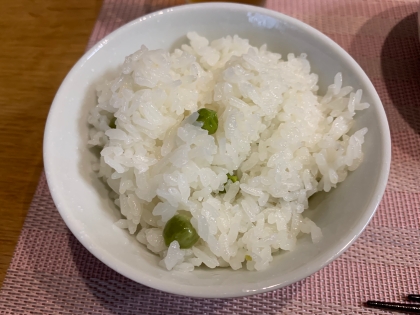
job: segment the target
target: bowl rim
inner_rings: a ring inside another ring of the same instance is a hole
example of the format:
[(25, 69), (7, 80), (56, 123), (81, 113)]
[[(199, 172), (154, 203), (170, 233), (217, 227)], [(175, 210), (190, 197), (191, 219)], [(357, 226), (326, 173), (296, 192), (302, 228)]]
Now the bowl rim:
[[(52, 103), (48, 116), (44, 134), (43, 154), (45, 173), (52, 197), (57, 209), (65, 223), (72, 233), (87, 250), (111, 269), (136, 282), (165, 292), (192, 297), (211, 298), (220, 298), (237, 297), (267, 292), (272, 290), (281, 288), (301, 280), (313, 274), (323, 268), (344, 253), (360, 235), (373, 217), (385, 191), (390, 170), (391, 156), (391, 147), (390, 132), (385, 112), (381, 101), (371, 81), (356, 61), (342, 48), (330, 38), (302, 21), (273, 10), (242, 4), (217, 2), (219, 3), (209, 3), (189, 4), (168, 8), (142, 16), (118, 28), (100, 40), (81, 57), (68, 73), (57, 92)], [(213, 289), (203, 286), (198, 287), (178, 284), (150, 277), (126, 265), (121, 268), (121, 262), (97, 246), (92, 246), (89, 239), (80, 236), (79, 227), (69, 214), (72, 210), (64, 208), (59, 200), (66, 197), (55, 189), (50, 189), (59, 184), (59, 176), (55, 176), (52, 167), (53, 159), (49, 153), (54, 150), (51, 139), (52, 135), (49, 131), (55, 116), (59, 115), (60, 100), (65, 86), (70, 83), (84, 64), (109, 41), (132, 28), (143, 20), (157, 17), (161, 18), (170, 14), (199, 10), (216, 9), (241, 11), (256, 13), (285, 21), (312, 34), (328, 45), (331, 50), (340, 55), (351, 65), (354, 70), (363, 80), (379, 115), (379, 128), (381, 132), (381, 140), (384, 145), (384, 155), (382, 160), (381, 171), (377, 184), (364, 214), (352, 231), (348, 233), (338, 245), (328, 250), (306, 268), (291, 276), (287, 281), (277, 282), (271, 280), (269, 284), (262, 284), (251, 290), (244, 290), (238, 287), (233, 290), (230, 286), (229, 292)]]

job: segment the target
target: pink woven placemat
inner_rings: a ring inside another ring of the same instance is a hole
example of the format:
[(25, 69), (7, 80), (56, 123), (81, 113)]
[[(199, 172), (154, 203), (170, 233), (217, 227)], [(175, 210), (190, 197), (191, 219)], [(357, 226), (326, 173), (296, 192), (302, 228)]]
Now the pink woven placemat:
[[(383, 102), (389, 120), (393, 144), (393, 157), (388, 187), (375, 217), (361, 237), (345, 254), (328, 266), (305, 280), (274, 292), (235, 299), (198, 299), (176, 296), (145, 287), (121, 276), (107, 267), (89, 253), (71, 234), (61, 219), (51, 198), (44, 174), (42, 175), (0, 294), (0, 314), (247, 314), (388, 314), (388, 312), (364, 308), (362, 303), (368, 299), (401, 301), (404, 294), (420, 292), (420, 134), (420, 47), (417, 28), (417, 0), (267, 0), (267, 7), (297, 18), (315, 27), (336, 41), (358, 61), (373, 82)], [(105, 0), (89, 42), (89, 47), (113, 30), (129, 21), (147, 13), (175, 5), (182, 4), (182, 0)]]

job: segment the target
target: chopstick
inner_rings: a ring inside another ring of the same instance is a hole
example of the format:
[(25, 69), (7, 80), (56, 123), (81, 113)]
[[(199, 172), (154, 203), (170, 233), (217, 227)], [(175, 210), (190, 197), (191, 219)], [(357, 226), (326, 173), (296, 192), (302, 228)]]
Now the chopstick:
[[(416, 304), (398, 303), (392, 302), (374, 301), (370, 300), (366, 302), (366, 306), (377, 308), (392, 310), (402, 311), (414, 313), (419, 313), (420, 315), (420, 304)], [(411, 301), (420, 302), (420, 295), (410, 294), (406, 296), (409, 301)]]
[(407, 299), (411, 301), (418, 302), (420, 302), (420, 295), (417, 295), (411, 294), (407, 296)]
[(420, 315), (420, 305), (418, 304), (413, 304), (395, 303), (391, 302), (371, 301), (367, 301), (366, 305), (370, 307), (372, 307), (391, 310), (406, 311), (404, 312), (419, 313)]

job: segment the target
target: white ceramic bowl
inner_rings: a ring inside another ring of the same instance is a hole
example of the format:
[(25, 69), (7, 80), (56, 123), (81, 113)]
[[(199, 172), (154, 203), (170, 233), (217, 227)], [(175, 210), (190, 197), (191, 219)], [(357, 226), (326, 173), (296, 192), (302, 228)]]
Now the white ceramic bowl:
[[(94, 255), (104, 263), (119, 273), (135, 281), (153, 288), (177, 294), (199, 297), (232, 297), (261, 293), (285, 286), (305, 278), (328, 264), (342, 254), (357, 238), (371, 219), (382, 197), (387, 181), (390, 164), (390, 136), (386, 117), (380, 99), (368, 78), (356, 62), (334, 42), (318, 31), (299, 21), (279, 13), (261, 8), (235, 4), (219, 3), (180, 6), (153, 13), (135, 20), (119, 29), (103, 39), (83, 56), (66, 77), (55, 97), (47, 121), (44, 142), (44, 158), (46, 174), (53, 199), (66, 224), (81, 243)], [(192, 30), (212, 39), (235, 34), (250, 39), (251, 44), (256, 45), (267, 43), (270, 50), (282, 53), (307, 53), (314, 71), (319, 74), (321, 91), (331, 83), (335, 74), (340, 71), (344, 74), (344, 83), (364, 90), (364, 100), (373, 106), (357, 115), (355, 129), (366, 125), (369, 129), (364, 147), (366, 161), (333, 191), (325, 195), (320, 195), (312, 201), (309, 214), (322, 229), (324, 237), (317, 245), (312, 244), (308, 237), (302, 237), (295, 251), (282, 254), (275, 258), (268, 269), (260, 272), (236, 271), (229, 269), (200, 269), (188, 274), (181, 274), (164, 270), (158, 266), (158, 257), (148, 251), (124, 230), (116, 228), (113, 224), (116, 218), (112, 204), (103, 185), (93, 174), (90, 167), (95, 155), (87, 148), (88, 130), (87, 120), (88, 110), (95, 105), (94, 87), (99, 78), (113, 71), (130, 54), (143, 44), (152, 49), (160, 48), (171, 49), (186, 41), (185, 33)]]

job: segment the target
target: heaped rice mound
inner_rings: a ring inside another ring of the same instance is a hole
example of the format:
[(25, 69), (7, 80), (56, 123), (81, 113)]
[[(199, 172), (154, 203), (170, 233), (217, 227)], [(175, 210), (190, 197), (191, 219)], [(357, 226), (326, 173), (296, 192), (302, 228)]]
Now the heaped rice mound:
[[(211, 42), (195, 33), (187, 33), (191, 45), (185, 45), (171, 53), (163, 50), (149, 50), (145, 47), (126, 58), (119, 76), (97, 86), (98, 104), (91, 112), (89, 119), (91, 126), (89, 144), (102, 147), (100, 162), (93, 167), (113, 191), (111, 195), (123, 215), (116, 225), (126, 229), (151, 251), (162, 257), (160, 264), (169, 270), (191, 271), (197, 266), (204, 265), (211, 268), (229, 266), (235, 270), (245, 266), (250, 270), (263, 270), (272, 261), (274, 253), (280, 250), (294, 250), (298, 233), (309, 233), (315, 243), (322, 237), (320, 229), (302, 213), (308, 208), (308, 197), (319, 191), (328, 191), (345, 179), (349, 171), (356, 169), (363, 159), (362, 146), (367, 127), (348, 135), (356, 111), (367, 108), (369, 104), (361, 102), (362, 91), (342, 86), (342, 75), (338, 72), (325, 95), (318, 95), (318, 75), (312, 72), (305, 54), (298, 56), (290, 53), (284, 61), (279, 54), (267, 51), (265, 44), (259, 48), (251, 46), (248, 40), (229, 36)], [(169, 219), (181, 214), (188, 219), (200, 238), (191, 248), (181, 249), (178, 240), (165, 245), (163, 230)], [(211, 136), (197, 120), (200, 107), (217, 111), (218, 129)]]

